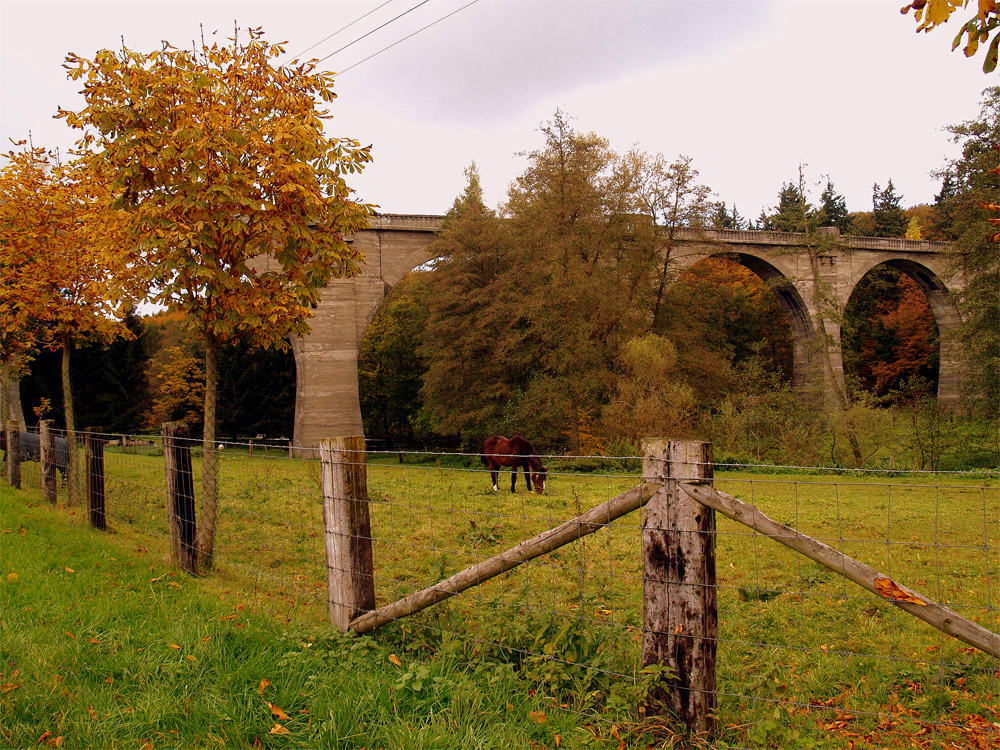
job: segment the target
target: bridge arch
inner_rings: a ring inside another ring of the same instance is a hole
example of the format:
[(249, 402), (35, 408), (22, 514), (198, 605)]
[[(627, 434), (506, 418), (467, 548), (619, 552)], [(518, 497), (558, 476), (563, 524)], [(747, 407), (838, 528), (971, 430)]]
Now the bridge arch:
[(944, 404), (955, 404), (961, 396), (961, 362), (958, 335), (962, 320), (952, 293), (939, 274), (931, 266), (936, 266), (943, 271), (943, 265), (938, 258), (936, 263), (929, 263), (921, 259), (902, 257), (873, 258), (856, 269), (859, 273), (851, 290), (852, 295), (864, 277), (880, 267), (892, 268), (912, 279), (922, 291), (927, 299), (932, 316), (938, 329), (939, 367), (937, 397)]
[(752, 251), (741, 251), (726, 250), (706, 253), (700, 256), (689, 256), (688, 270), (697, 263), (708, 258), (719, 258), (739, 264), (759, 277), (768, 287), (775, 296), (789, 326), (792, 340), (792, 385), (802, 396), (809, 397), (817, 395), (822, 385), (817, 379), (822, 375), (813, 364), (812, 355), (815, 348), (812, 344), (815, 328), (807, 305), (800, 291), (788, 274), (789, 268), (780, 268), (781, 258), (768, 258)]

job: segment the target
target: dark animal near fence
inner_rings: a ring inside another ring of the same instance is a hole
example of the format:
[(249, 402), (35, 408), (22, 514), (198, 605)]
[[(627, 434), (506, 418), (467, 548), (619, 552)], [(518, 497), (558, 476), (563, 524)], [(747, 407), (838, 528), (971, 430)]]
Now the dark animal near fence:
[[(41, 453), (40, 436), (36, 433), (19, 430), (20, 456), (20, 461), (41, 461)], [(64, 480), (69, 464), (69, 455), (68, 444), (65, 438), (55, 436), (55, 448), (53, 462), (62, 474)], [(0, 446), (6, 459), (7, 445), (7, 437), (5, 431), (0, 431)]]
[(544, 492), (547, 470), (543, 465), (535, 448), (524, 437), (516, 436), (509, 439), (495, 434), (485, 441), (481, 460), (489, 468), (494, 492), (498, 491), (499, 469), (505, 467), (511, 467), (511, 493), (515, 492), (518, 469), (523, 469), (526, 484), (529, 491), (533, 490), (532, 483), (534, 481), (534, 491), (539, 494)]

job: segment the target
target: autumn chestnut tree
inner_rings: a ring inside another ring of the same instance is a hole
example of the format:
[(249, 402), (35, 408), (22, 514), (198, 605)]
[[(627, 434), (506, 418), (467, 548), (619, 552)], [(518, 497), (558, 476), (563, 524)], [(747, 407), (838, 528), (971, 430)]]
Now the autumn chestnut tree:
[(354, 275), (362, 258), (343, 238), (367, 226), (373, 207), (354, 200), (344, 178), (370, 162), (370, 149), (353, 140), (325, 136), (324, 125), (331, 115), (322, 105), (335, 99), (332, 74), (318, 71), (313, 63), (273, 64), (284, 48), (266, 41), (258, 28), (223, 45), (203, 43), (191, 51), (167, 46), (146, 55), (129, 49), (99, 51), (92, 60), (70, 53), (65, 64), (70, 78), (82, 83), (86, 106), (78, 112), (60, 111), (68, 124), (84, 132), (79, 145), (93, 151), (93, 180), (107, 189), (106, 208), (124, 213), (123, 241), (105, 243), (104, 251), (114, 264), (123, 287), (138, 288), (145, 299), (183, 310), (205, 344), (204, 460), (200, 555), (205, 568), (212, 568), (217, 508), (215, 435), (218, 353), (221, 344), (239, 339), (260, 347), (285, 347), (289, 334), (306, 335), (311, 306), (331, 277)]
[(42, 233), (38, 223), (48, 223), (49, 217), (36, 211), (37, 188), (46, 178), (41, 149), (22, 149), (4, 154), (4, 164), (0, 169), (0, 303), (0, 429), (10, 417), (11, 384), (12, 370), (37, 348), (40, 331), (39, 318), (46, 306), (44, 277), (41, 272), (45, 268), (42, 242), (36, 241)]
[[(0, 262), (0, 362), (7, 371), (15, 354), (25, 355), (40, 344), (62, 352), (62, 387), (69, 452), (69, 480), (70, 504), (77, 503), (80, 489), (75, 433), (75, 424), (69, 364), (74, 345), (81, 341), (107, 341), (130, 334), (119, 318), (119, 305), (108, 297), (108, 269), (94, 238), (113, 235), (105, 213), (94, 209), (95, 202), (84, 177), (87, 161), (80, 159), (64, 164), (54, 154), (33, 146), (4, 154), (5, 165), (0, 171), (0, 243), (4, 248)], [(9, 377), (4, 378), (5, 403), (9, 396)]]

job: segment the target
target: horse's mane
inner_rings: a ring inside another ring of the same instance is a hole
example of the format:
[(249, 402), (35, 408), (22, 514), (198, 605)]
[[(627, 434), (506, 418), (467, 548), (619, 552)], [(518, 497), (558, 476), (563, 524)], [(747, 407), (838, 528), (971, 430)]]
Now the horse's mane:
[(536, 448), (522, 436), (519, 435), (512, 438), (512, 442), (519, 441), (527, 451), (520, 454), (524, 456), (533, 472), (544, 472), (545, 470)]

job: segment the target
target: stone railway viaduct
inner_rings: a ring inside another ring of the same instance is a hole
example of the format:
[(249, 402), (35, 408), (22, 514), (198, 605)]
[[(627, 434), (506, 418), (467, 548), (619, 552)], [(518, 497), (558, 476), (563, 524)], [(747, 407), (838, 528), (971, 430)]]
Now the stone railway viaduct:
[[(830, 393), (830, 376), (821, 361), (822, 332), (831, 343), (832, 369), (841, 372), (840, 327), (819, 309), (818, 299), (829, 300), (842, 310), (858, 282), (877, 265), (890, 265), (914, 279), (926, 294), (940, 333), (940, 367), (938, 399), (953, 403), (959, 396), (959, 360), (955, 332), (961, 320), (949, 293), (965, 286), (959, 278), (947, 278), (946, 257), (947, 243), (861, 237), (829, 237), (818, 254), (819, 295), (809, 254), (801, 234), (735, 230), (683, 229), (676, 232), (673, 254), (679, 272), (710, 256), (722, 256), (742, 264), (769, 283), (788, 318), (793, 338), (793, 384), (804, 393)], [(390, 289), (412, 270), (433, 258), (426, 249), (441, 229), (443, 216), (380, 214), (372, 219), (370, 228), (348, 239), (367, 259), (358, 277), (334, 280), (323, 290), (308, 337), (292, 337), (297, 376), (294, 444), (301, 448), (315, 447), (321, 437), (363, 434), (358, 385), (358, 354), (369, 322)]]

